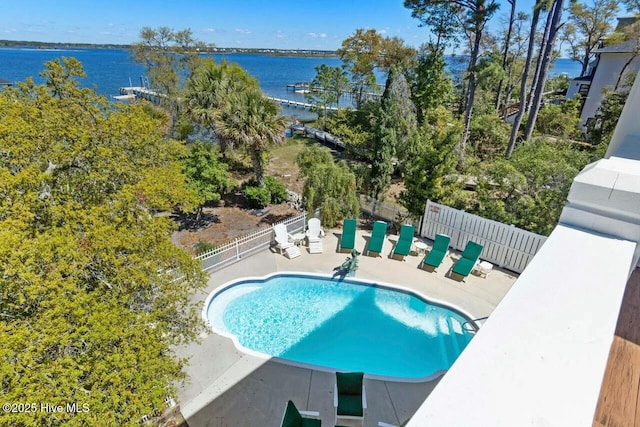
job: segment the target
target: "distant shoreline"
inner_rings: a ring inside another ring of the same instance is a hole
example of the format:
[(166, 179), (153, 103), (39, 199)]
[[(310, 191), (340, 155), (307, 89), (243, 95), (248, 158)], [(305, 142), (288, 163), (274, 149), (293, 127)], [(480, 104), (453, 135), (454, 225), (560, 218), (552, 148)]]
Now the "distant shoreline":
[[(318, 57), (337, 57), (337, 53), (333, 51), (306, 49), (285, 49), (263, 48), (233, 48), (213, 47), (208, 50), (201, 53), (238, 53), (257, 54), (255, 53), (277, 56), (295, 56)], [(60, 43), (48, 42), (28, 41), (0, 40), (0, 48), (25, 48), (48, 49), (121, 49), (128, 50), (132, 45), (108, 44), (74, 43)]]

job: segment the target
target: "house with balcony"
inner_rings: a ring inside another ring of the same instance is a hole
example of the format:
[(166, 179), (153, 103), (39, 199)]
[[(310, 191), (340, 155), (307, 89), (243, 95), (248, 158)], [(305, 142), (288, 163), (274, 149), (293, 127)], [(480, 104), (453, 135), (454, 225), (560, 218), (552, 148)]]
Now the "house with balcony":
[[(604, 89), (617, 90), (624, 86), (627, 82), (627, 78), (636, 74), (640, 68), (639, 40), (631, 40), (610, 46), (603, 46), (595, 51), (596, 57), (593, 62), (588, 68), (586, 75), (572, 79), (566, 94), (566, 98), (572, 98), (579, 94), (582, 98), (582, 106), (580, 116), (580, 126), (584, 128), (589, 120), (593, 120), (603, 99), (603, 93)], [(636, 17), (619, 17), (617, 30), (636, 21)]]

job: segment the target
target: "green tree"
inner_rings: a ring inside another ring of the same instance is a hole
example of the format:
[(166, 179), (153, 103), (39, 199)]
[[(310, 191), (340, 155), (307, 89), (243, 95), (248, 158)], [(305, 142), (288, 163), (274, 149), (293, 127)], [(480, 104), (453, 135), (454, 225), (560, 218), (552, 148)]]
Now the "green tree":
[(588, 153), (574, 149), (565, 142), (552, 143), (541, 140), (534, 140), (518, 146), (510, 160), (499, 158), (490, 163), (482, 164), (478, 174), (476, 196), (471, 204), (467, 206), (467, 210), (501, 222), (514, 225), (539, 234), (548, 235), (556, 225), (561, 212), (566, 202), (567, 195), (574, 178), (588, 161)]
[(416, 154), (409, 159), (404, 179), (405, 190), (400, 193), (400, 200), (402, 204), (410, 213), (416, 217), (422, 216), (428, 199), (442, 203), (450, 203), (451, 195), (460, 185), (456, 177), (455, 170), (457, 158), (456, 153), (456, 147), (461, 131), (461, 126), (453, 118), (451, 113), (443, 106), (429, 110), (425, 116), (425, 121), (419, 132), (419, 141)]
[(595, 115), (594, 120), (587, 122), (586, 136), (588, 141), (595, 146), (595, 150), (591, 157), (594, 161), (603, 158), (609, 145), (628, 95), (628, 91), (622, 91), (616, 92), (610, 91), (606, 91), (603, 99)]
[(238, 93), (248, 90), (259, 90), (258, 81), (243, 69), (240, 65), (223, 60), (219, 64), (210, 59), (203, 59), (194, 70), (187, 82), (185, 94), (185, 106), (187, 114), (199, 124), (209, 129), (218, 137), (222, 155), (226, 158), (227, 151), (234, 141), (225, 139), (220, 131), (216, 127), (216, 118), (221, 116), (228, 117), (234, 115), (235, 102)]
[(376, 79), (374, 71), (377, 61), (381, 53), (382, 45), (382, 36), (374, 29), (357, 29), (355, 34), (342, 41), (341, 48), (336, 51), (343, 62), (343, 66), (350, 74), (356, 97), (356, 108), (361, 108), (366, 98), (367, 92), (376, 90)]
[(194, 340), (202, 329), (197, 307), (190, 303), (191, 293), (207, 283), (197, 262), (169, 241), (175, 226), (169, 218), (153, 214), (179, 203), (187, 209), (193, 205), (194, 195), (186, 189), (186, 178), (181, 171), (180, 157), (185, 154), (181, 144), (163, 137), (157, 120), (148, 114), (142, 105), (112, 106), (90, 89), (79, 89), (68, 70), (56, 63), (46, 65), (47, 86), (37, 86), (30, 80), (0, 92), (0, 262), (3, 272), (0, 278), (0, 370), (3, 398), (9, 402), (44, 402), (65, 407), (67, 402), (86, 404), (89, 411), (52, 413), (38, 410), (28, 413), (1, 413), (1, 425), (133, 425), (143, 416), (163, 409), (166, 396), (175, 396), (177, 382), (184, 378), (184, 361), (177, 358), (171, 350), (174, 345)]
[(380, 54), (376, 62), (376, 66), (379, 70), (387, 72), (393, 67), (394, 67), (403, 72), (410, 68), (414, 65), (416, 54), (417, 53), (415, 49), (406, 45), (403, 39), (396, 36), (392, 37), (383, 37), (381, 43)]
[(535, 89), (531, 101), (531, 105), (524, 134), (524, 141), (530, 141), (532, 136), (539, 111), (542, 104), (542, 100), (554, 49), (557, 36), (562, 25), (561, 18), (564, 6), (564, 0), (554, 0), (553, 8), (549, 12), (552, 16), (547, 37), (543, 44), (544, 46), (540, 53), (541, 57), (539, 76), (535, 80)]
[(569, 45), (572, 60), (573, 59), (581, 64), (581, 71), (580, 76), (585, 75), (589, 64), (595, 55), (594, 51), (613, 28), (613, 23), (618, 12), (619, 0), (591, 0), (591, 4), (572, 1), (569, 6), (569, 14), (568, 23), (564, 28), (563, 38)]
[(349, 217), (357, 217), (359, 212), (359, 203), (356, 191), (356, 178), (343, 161), (337, 164), (332, 163), (319, 163), (307, 171), (307, 178), (304, 185), (303, 194), (307, 210), (312, 211), (321, 207), (321, 222), (328, 227), (334, 227), (343, 219)]
[(403, 74), (398, 71), (396, 67), (392, 67), (389, 72), (384, 93), (380, 105), (380, 112), (375, 121), (375, 133), (372, 148), (370, 185), (371, 189), (371, 196), (377, 199), (384, 193), (389, 185), (394, 168), (394, 163), (402, 163), (415, 153), (415, 136), (417, 128), (416, 110), (411, 100), (411, 93), (407, 82)]
[(425, 112), (443, 105), (447, 105), (452, 100), (453, 86), (451, 79), (445, 69), (445, 65), (444, 54), (435, 45), (427, 44), (422, 46), (418, 55), (417, 64), (412, 85), (412, 93), (414, 102), (418, 110), (418, 120), (422, 122)]
[(162, 95), (158, 97), (159, 102), (169, 113), (172, 120), (170, 129), (175, 130), (181, 115), (181, 98), (186, 79), (199, 62), (199, 52), (206, 50), (211, 47), (194, 39), (190, 29), (175, 31), (167, 27), (160, 27), (156, 29), (145, 27), (140, 31), (140, 41), (132, 44), (130, 49), (134, 60), (144, 66), (150, 80), (151, 89)]
[(230, 100), (229, 107), (216, 112), (215, 116), (216, 130), (224, 141), (232, 141), (233, 145), (240, 147), (247, 151), (251, 158), (256, 182), (261, 188), (264, 184), (264, 167), (266, 160), (266, 150), (270, 147), (284, 142), (284, 132), (286, 128), (286, 120), (280, 113), (278, 105), (264, 96), (260, 90), (250, 88), (235, 94)]
[(196, 213), (196, 223), (199, 224), (201, 219), (203, 209), (205, 202), (215, 202), (220, 200), (222, 194), (228, 191), (232, 185), (227, 172), (227, 165), (221, 162), (218, 153), (213, 151), (211, 144), (199, 141), (191, 146), (187, 155), (183, 160), (184, 168), (184, 173), (188, 180), (188, 187), (198, 196), (198, 207)]
[(545, 105), (540, 111), (536, 124), (536, 128), (541, 134), (550, 135), (566, 138), (578, 138), (581, 134), (578, 126), (580, 122), (580, 95), (574, 98), (564, 100), (561, 105), (551, 104)]
[(468, 35), (471, 47), (467, 72), (467, 85), (465, 98), (464, 130), (460, 141), (458, 151), (459, 158), (458, 165), (463, 167), (464, 163), (465, 149), (468, 138), (475, 97), (476, 83), (476, 64), (479, 58), (481, 43), (486, 24), (496, 12), (499, 6), (497, 2), (493, 0), (454, 0), (450, 1), (436, 0), (405, 0), (404, 6), (412, 10), (412, 16), (424, 21), (424, 16), (435, 7), (450, 8), (453, 14), (459, 14), (464, 17), (461, 21), (464, 32)]
[(499, 153), (503, 153), (508, 142), (509, 136), (510, 126), (505, 122), (496, 113), (489, 113), (485, 114), (478, 114), (473, 118), (470, 129), (470, 135), (469, 140), (474, 148), (474, 153), (482, 160), (487, 160), (496, 157)]
[(315, 67), (316, 75), (311, 83), (310, 91), (307, 95), (310, 101), (316, 104), (318, 111), (323, 113), (324, 121), (324, 128), (326, 129), (327, 108), (335, 106), (338, 110), (340, 106), (339, 102), (343, 93), (349, 90), (351, 86), (348, 78), (344, 70), (339, 67), (330, 67), (325, 64)]
[(512, 125), (509, 141), (505, 153), (505, 158), (510, 158), (516, 145), (519, 130), (523, 119), (524, 119), (526, 107), (528, 103), (527, 94), (527, 83), (531, 66), (534, 58), (535, 42), (536, 31), (541, 12), (548, 4), (550, 0), (536, 0), (533, 9), (527, 52), (523, 73), (521, 80), (519, 108)]
[(300, 174), (304, 177), (308, 176), (311, 170), (316, 166), (321, 164), (325, 165), (334, 163), (333, 157), (329, 149), (315, 145), (310, 145), (301, 150), (296, 157), (296, 164), (299, 166)]

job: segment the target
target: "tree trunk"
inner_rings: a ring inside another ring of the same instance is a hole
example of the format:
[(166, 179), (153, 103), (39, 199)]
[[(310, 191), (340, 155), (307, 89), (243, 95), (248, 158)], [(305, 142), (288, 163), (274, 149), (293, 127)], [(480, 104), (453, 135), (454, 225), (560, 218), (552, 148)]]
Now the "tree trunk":
[(540, 107), (548, 74), (549, 67), (551, 62), (551, 58), (553, 51), (555, 39), (561, 26), (560, 19), (561, 19), (564, 0), (556, 0), (553, 14), (552, 23), (545, 49), (543, 61), (541, 68), (540, 76), (537, 83), (535, 94), (528, 119), (525, 131), (525, 140), (530, 141)]
[[(504, 45), (503, 55), (502, 62), (502, 67), (503, 71), (507, 71), (506, 69), (509, 50), (509, 46), (514, 23), (515, 21), (515, 16), (516, 0), (508, 0), (511, 5), (511, 9), (508, 29)], [(499, 83), (496, 95), (495, 102), (495, 108), (497, 112), (500, 108), (501, 100), (504, 83), (504, 78), (502, 78)]]
[(527, 100), (527, 106), (526, 104), (525, 115), (530, 113), (532, 101), (534, 97), (535, 88), (537, 87), (537, 83), (539, 79), (542, 64), (543, 56), (543, 52), (545, 51), (551, 25), (553, 14), (551, 10), (549, 10), (546, 19), (545, 28), (542, 39), (540, 44), (540, 48), (538, 57), (536, 63), (536, 68), (534, 76), (532, 82)]
[(507, 78), (506, 91), (504, 99), (504, 111), (503, 118), (505, 121), (508, 117), (508, 108), (510, 104), (511, 100), (511, 96), (513, 91), (514, 86), (512, 81), (513, 75), (513, 63), (509, 68), (508, 74)]
[(479, 51), (482, 34), (482, 26), (476, 25), (474, 45), (471, 53), (470, 64), (469, 68), (470, 72), (468, 77), (469, 81), (467, 88), (467, 94), (465, 110), (464, 127), (463, 134), (458, 147), (458, 166), (461, 170), (464, 166), (465, 149), (469, 134), (473, 107), (475, 95), (475, 68)]
[(523, 72), (521, 83), (520, 100), (519, 109), (512, 127), (509, 142), (505, 154), (505, 158), (510, 158), (515, 147), (518, 131), (524, 115), (527, 101), (527, 80), (531, 65), (533, 56), (535, 41), (535, 34), (540, 12), (540, 0), (538, 0), (534, 8), (531, 25), (528, 47), (525, 65)]
[(258, 186), (262, 187), (264, 184), (264, 173), (262, 161), (262, 151), (254, 149), (251, 152), (251, 158), (254, 171), (255, 179)]
[(589, 62), (589, 58), (591, 53), (590, 49), (586, 48), (585, 47), (585, 51), (583, 59), (581, 62), (581, 71), (580, 76), (584, 76), (587, 70)]

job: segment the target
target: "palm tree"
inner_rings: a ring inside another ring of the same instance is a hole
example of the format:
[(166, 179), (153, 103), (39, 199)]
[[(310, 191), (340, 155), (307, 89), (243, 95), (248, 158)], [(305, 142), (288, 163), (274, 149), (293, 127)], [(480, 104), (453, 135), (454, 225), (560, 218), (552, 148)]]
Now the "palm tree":
[(216, 130), (222, 139), (230, 142), (235, 146), (244, 148), (250, 155), (254, 171), (255, 180), (260, 187), (264, 185), (264, 153), (270, 147), (284, 142), (284, 132), (286, 128), (286, 119), (280, 114), (278, 105), (265, 97), (259, 89), (251, 88), (234, 94), (228, 98), (228, 104), (227, 108), (217, 110), (214, 116)]
[(189, 79), (185, 96), (186, 111), (194, 121), (205, 127), (209, 127), (219, 138), (221, 152), (225, 157), (227, 149), (232, 143), (221, 136), (215, 127), (216, 117), (221, 112), (232, 108), (231, 102), (236, 93), (249, 89), (258, 89), (259, 85), (256, 79), (250, 75), (237, 64), (231, 64), (226, 61), (216, 64), (212, 59), (204, 59), (200, 64)]

